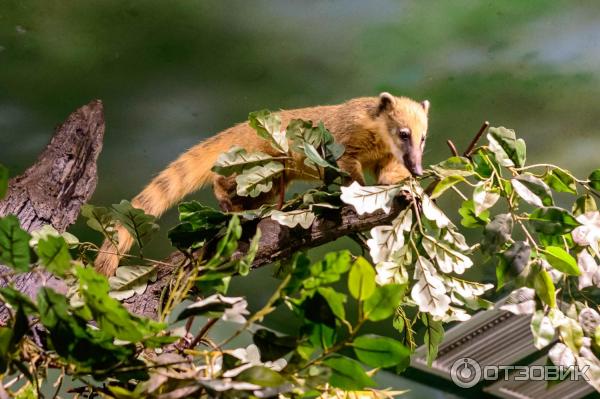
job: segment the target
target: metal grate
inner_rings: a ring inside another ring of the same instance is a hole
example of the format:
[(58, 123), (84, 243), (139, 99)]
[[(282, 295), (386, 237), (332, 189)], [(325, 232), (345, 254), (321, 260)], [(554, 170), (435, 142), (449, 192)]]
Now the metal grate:
[[(475, 314), (470, 320), (461, 323), (447, 331), (439, 350), (437, 358), (429, 368), (426, 361), (427, 348), (423, 346), (419, 347), (411, 361), (411, 366), (425, 373), (436, 375), (450, 381), (450, 370), (455, 361), (466, 357), (476, 360), (481, 366), (494, 365), (512, 365), (519, 364), (525, 359), (532, 357), (536, 360), (523, 364), (546, 364), (546, 356), (538, 351), (532, 344), (533, 338), (530, 328), (530, 316), (520, 316), (503, 310), (491, 310)], [(484, 392), (503, 398), (522, 399), (558, 398), (562, 399), (581, 398), (593, 392), (593, 388), (584, 381), (563, 381), (547, 389), (545, 381), (502, 381), (490, 382), (482, 388)], [(457, 390), (462, 389), (457, 386)]]

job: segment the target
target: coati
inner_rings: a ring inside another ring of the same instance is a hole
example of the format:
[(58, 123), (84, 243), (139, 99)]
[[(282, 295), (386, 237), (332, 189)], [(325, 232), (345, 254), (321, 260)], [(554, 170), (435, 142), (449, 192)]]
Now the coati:
[[(385, 92), (376, 97), (355, 98), (339, 105), (321, 106), (281, 111), (282, 129), (293, 119), (321, 121), (334, 136), (336, 141), (345, 145), (345, 152), (338, 161), (339, 167), (350, 175), (351, 179), (365, 185), (363, 171), (370, 170), (376, 175), (378, 184), (393, 184), (412, 175), (422, 175), (421, 161), (427, 132), (429, 101), (417, 102), (405, 97), (397, 97)], [(235, 176), (224, 177), (210, 171), (219, 156), (236, 144), (249, 152), (256, 151), (277, 155), (269, 142), (260, 138), (247, 122), (229, 128), (189, 149), (154, 178), (132, 201), (133, 206), (157, 217), (188, 194), (197, 190), (204, 185), (212, 183), (215, 195), (223, 211), (236, 211), (256, 208), (274, 198), (283, 187), (277, 183), (271, 191), (254, 198), (236, 196)], [(118, 226), (118, 252), (107, 239), (103, 244), (95, 262), (96, 270), (107, 276), (113, 276), (119, 264), (119, 255), (128, 252), (134, 240), (124, 227)], [(286, 184), (295, 179), (304, 179), (302, 175), (286, 173)]]

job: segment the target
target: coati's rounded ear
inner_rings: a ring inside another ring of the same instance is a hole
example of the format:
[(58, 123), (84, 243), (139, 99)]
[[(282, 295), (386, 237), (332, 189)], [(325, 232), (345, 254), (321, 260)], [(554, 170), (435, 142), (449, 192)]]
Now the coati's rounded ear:
[(396, 100), (394, 96), (387, 92), (382, 92), (379, 96), (378, 114), (384, 111), (389, 111), (393, 109), (396, 103)]
[(421, 102), (421, 104), (426, 114), (427, 113), (428, 113), (430, 106), (430, 102), (427, 100), (425, 100)]

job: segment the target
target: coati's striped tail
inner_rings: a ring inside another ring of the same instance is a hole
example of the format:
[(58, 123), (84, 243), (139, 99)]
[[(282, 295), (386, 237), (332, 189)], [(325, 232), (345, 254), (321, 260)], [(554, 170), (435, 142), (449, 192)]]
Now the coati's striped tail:
[[(158, 217), (188, 194), (197, 190), (206, 184), (211, 182), (213, 173), (211, 169), (219, 155), (227, 150), (231, 144), (227, 139), (226, 133), (221, 133), (193, 147), (173, 162), (147, 185), (144, 190), (132, 200), (132, 205), (136, 208), (142, 209), (148, 214)], [(95, 267), (97, 271), (107, 276), (113, 276), (119, 264), (120, 256), (127, 253), (133, 244), (133, 238), (125, 228), (117, 225), (118, 241), (118, 249), (109, 240), (105, 240), (95, 261)]]

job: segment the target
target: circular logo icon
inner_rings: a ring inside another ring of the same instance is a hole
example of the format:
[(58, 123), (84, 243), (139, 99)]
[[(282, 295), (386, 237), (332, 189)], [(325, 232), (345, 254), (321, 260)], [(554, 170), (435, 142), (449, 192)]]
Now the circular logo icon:
[(482, 369), (478, 362), (470, 358), (460, 358), (455, 361), (452, 366), (450, 372), (452, 381), (458, 386), (464, 388), (469, 388), (475, 386), (480, 380), (482, 376)]

